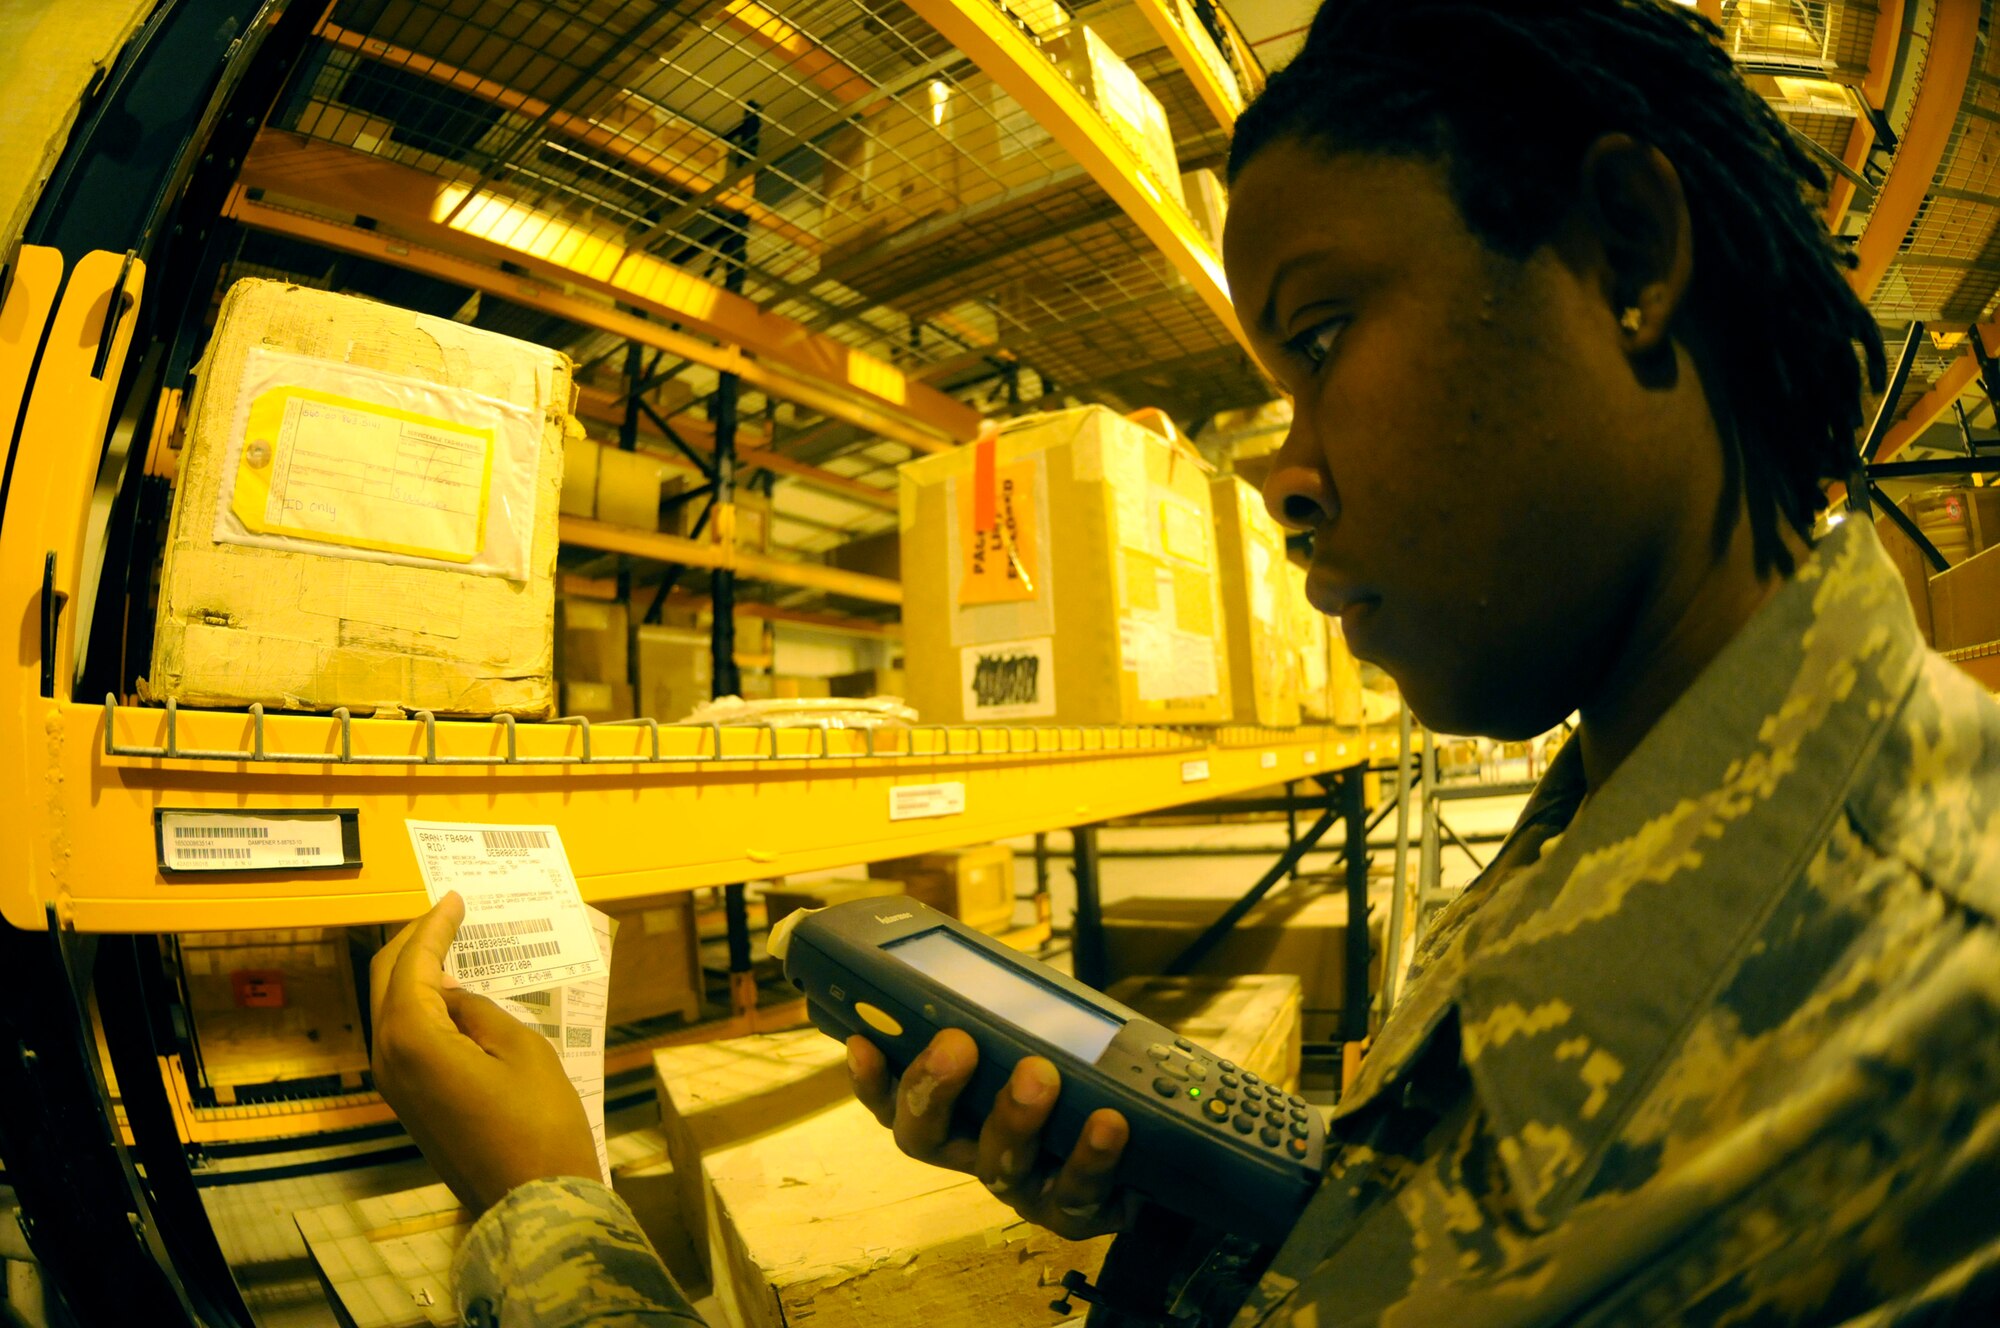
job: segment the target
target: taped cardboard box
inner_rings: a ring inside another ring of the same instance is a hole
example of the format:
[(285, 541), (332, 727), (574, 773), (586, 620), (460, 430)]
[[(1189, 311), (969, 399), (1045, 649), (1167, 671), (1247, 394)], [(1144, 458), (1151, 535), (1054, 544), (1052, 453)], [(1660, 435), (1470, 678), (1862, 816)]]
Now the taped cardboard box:
[(634, 690), (630, 683), (584, 680), (563, 682), (560, 688), (561, 714), (566, 717), (579, 717), (595, 723), (617, 721), (636, 717)]
[(1087, 24), (1079, 23), (1046, 45), (1061, 69), (1142, 164), (1165, 195), (1177, 205), (1185, 206), (1174, 139), (1163, 107), (1134, 72)]
[(1928, 580), (1936, 649), (1953, 650), (2000, 641), (2000, 547), (1970, 557)]
[(1081, 168), (1040, 123), (1007, 92), (982, 73), (966, 74), (957, 84), (954, 141), (962, 154), (958, 187), (960, 209), (1006, 207), (1035, 198), (1058, 183), (1080, 177)]
[(620, 1025), (675, 1014), (690, 1024), (699, 1017), (704, 988), (693, 896), (686, 892), (636, 901), (623, 901), (600, 905), (618, 924), (612, 953), (606, 1023)]
[(566, 438), (563, 453), (564, 461), (560, 503), (560, 514), (595, 519), (601, 445), (586, 436), (579, 435)]
[[(1301, 982), (1301, 1012), (1309, 1037), (1328, 1034), (1344, 1007), (1348, 908), (1344, 894), (1323, 893), (1307, 894), (1288, 893), (1271, 897), (1256, 905), (1196, 967), (1196, 976), (1293, 975)], [(1223, 913), (1229, 901), (1221, 899), (1137, 897), (1110, 904), (1102, 910), (1108, 974), (1112, 980), (1158, 974)], [(1369, 991), (1379, 989), (1382, 919), (1387, 915), (1388, 885), (1371, 886)]]
[(1235, 720), (1272, 727), (1292, 727), (1300, 723), (1299, 658), (1290, 627), (1285, 536), (1265, 507), (1260, 492), (1234, 475), (1216, 475), (1210, 493), (1216, 520), (1221, 587)]
[(661, 506), (664, 491), (669, 482), (678, 479), (678, 468), (659, 455), (643, 451), (629, 451), (598, 443), (596, 502), (596, 519), (611, 524), (656, 532), (661, 529)]
[(917, 224), (959, 209), (959, 153), (953, 142), (956, 107), (950, 84), (933, 80), (865, 114), (856, 124), (839, 130), (826, 141), (822, 185), (824, 202), (821, 232), (823, 265), (836, 265)]
[(899, 884), (902, 892), (973, 927), (996, 935), (1011, 930), (1015, 909), (1014, 855), (1009, 847), (997, 844), (876, 861), (868, 865), (869, 876)]
[(859, 879), (832, 879), (795, 883), (774, 883), (764, 893), (767, 924), (773, 927), (785, 917), (802, 909), (817, 909), (862, 899), (891, 897), (903, 893), (903, 886), (897, 880)]
[(663, 1048), (654, 1057), (662, 1130), (679, 1195), (679, 1208), (706, 1277), (711, 1272), (703, 1161), (707, 1153), (771, 1135), (800, 1118), (853, 1099), (842, 1044), (809, 1028)]
[(1919, 630), (1926, 641), (1936, 645), (1936, 638), (1930, 585), (1932, 566), (1925, 555), (1891, 518), (1885, 515), (1875, 518), (1877, 536), (1902, 576)]
[(242, 1089), (313, 1082), (328, 1093), (359, 1091), (371, 1064), (363, 1036), (355, 973), (344, 928), (303, 928), (256, 932), (190, 933), (178, 937), (179, 962), (202, 1080), (222, 1105), (236, 1102)]
[(367, 300), (247, 278), (228, 291), (194, 391), (169, 532), (152, 661), (141, 695), (193, 706), (264, 704), (271, 709), (424, 709), (438, 714), (546, 717), (553, 712), (553, 583), (564, 439), (580, 430), (571, 414), (570, 361), (557, 351)]
[(1200, 1045), (1220, 1059), (1228, 1060), (1289, 1092), (1297, 1090), (1301, 1065), (1301, 982), (1294, 975), (1246, 975), (1226, 977), (1128, 977), (1113, 984), (1106, 994)]
[(1069, 1243), (1022, 1221), (974, 1179), (914, 1161), (898, 1150), (891, 1135), (849, 1092), (841, 1045), (813, 1029), (795, 1033), (665, 1050), (658, 1055), (663, 1121), (678, 1174), (686, 1151), (697, 1147), (707, 1195), (706, 1229), (716, 1296), (725, 1321), (740, 1328), (776, 1328), (809, 1320), (817, 1328), (924, 1328), (953, 1323), (1029, 1324), (1043, 1319), (1063, 1273), (1075, 1268), (1095, 1277), (1109, 1240)]
[(1068, 724), (1222, 723), (1229, 719), (1229, 689), (1206, 466), (1193, 454), (1099, 406), (1017, 420), (992, 441), (921, 459), (901, 468), (901, 510), (905, 669), (911, 703), (929, 723), (1042, 720)]
[(564, 683), (595, 682), (625, 684), (630, 678), (630, 617), (624, 602), (563, 595), (557, 600), (557, 671)]

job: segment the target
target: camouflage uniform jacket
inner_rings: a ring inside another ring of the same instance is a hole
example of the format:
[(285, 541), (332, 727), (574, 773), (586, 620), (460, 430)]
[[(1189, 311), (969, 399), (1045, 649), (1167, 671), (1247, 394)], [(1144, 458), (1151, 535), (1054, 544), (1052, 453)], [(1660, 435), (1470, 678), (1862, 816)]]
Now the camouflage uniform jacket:
[(1334, 1117), (1334, 1158), (1324, 1185), (1236, 1321), (1306, 1328), (1353, 1324), (1464, 1328), (1510, 1325), (1927, 1325), (2000, 1323), (2000, 704), (1922, 644), (1898, 575), (1865, 521), (1838, 526), (1586, 802), (1574, 743), (1554, 764), (1495, 862), (1427, 935), (1416, 974)]
[(704, 1322), (673, 1282), (626, 1203), (604, 1184), (581, 1178), (558, 1178), (519, 1185), (478, 1219), (458, 1253), (453, 1271), (457, 1305), (465, 1328), (705, 1328)]

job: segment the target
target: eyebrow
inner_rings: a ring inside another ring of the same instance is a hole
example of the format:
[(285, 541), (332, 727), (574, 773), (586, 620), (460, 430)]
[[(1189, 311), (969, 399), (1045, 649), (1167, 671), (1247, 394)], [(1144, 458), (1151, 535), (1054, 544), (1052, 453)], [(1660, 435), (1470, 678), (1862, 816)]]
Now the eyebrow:
[(1257, 319), (1258, 324), (1274, 342), (1283, 340), (1277, 321), (1277, 297), (1286, 280), (1295, 270), (1324, 256), (1323, 251), (1309, 250), (1294, 255), (1280, 264), (1274, 272), (1267, 288), (1267, 297)]

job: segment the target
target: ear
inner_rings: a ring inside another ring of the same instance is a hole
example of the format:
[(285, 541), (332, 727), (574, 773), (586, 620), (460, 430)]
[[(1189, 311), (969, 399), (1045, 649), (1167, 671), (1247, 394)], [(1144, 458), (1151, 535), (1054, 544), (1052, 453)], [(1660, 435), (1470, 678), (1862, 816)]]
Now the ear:
[(1629, 353), (1642, 355), (1667, 343), (1670, 326), (1687, 295), (1693, 272), (1691, 219), (1681, 181), (1672, 163), (1654, 147), (1622, 133), (1599, 137), (1584, 154), (1579, 170), (1578, 222), (1589, 232), (1609, 315)]

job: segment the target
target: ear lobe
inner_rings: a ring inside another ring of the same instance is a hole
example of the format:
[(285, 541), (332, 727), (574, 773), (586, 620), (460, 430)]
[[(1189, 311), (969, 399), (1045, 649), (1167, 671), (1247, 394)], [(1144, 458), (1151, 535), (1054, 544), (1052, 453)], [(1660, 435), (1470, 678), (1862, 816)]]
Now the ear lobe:
[(1657, 148), (1622, 133), (1602, 136), (1587, 149), (1579, 168), (1579, 197), (1584, 222), (1593, 230), (1604, 269), (1601, 276), (1609, 316), (1631, 353), (1644, 353), (1664, 345), (1691, 283), (1693, 267), (1691, 215), (1677, 170)]

